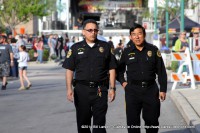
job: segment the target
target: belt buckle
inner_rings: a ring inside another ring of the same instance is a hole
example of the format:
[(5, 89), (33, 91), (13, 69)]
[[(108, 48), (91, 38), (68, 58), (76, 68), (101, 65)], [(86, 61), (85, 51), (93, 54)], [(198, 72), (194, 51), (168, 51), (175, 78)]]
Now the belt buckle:
[(89, 86), (90, 88), (94, 88), (95, 86), (95, 82), (89, 82)]
[(147, 82), (142, 82), (142, 88), (148, 87), (146, 86), (148, 85)]

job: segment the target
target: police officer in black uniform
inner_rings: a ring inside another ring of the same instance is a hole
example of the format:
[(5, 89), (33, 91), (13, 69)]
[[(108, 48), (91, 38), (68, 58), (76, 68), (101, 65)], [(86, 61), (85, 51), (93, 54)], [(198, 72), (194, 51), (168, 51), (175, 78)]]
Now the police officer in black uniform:
[[(114, 56), (111, 50), (111, 46), (107, 42), (101, 41), (97, 39), (98, 29), (98, 25), (96, 21), (91, 19), (87, 19), (83, 24), (83, 28), (82, 33), (85, 39), (82, 41), (74, 44), (69, 51), (65, 60), (62, 67), (66, 68), (66, 76), (67, 98), (68, 100), (73, 101), (73, 96), (76, 109), (78, 133), (91, 133), (90, 128), (92, 127), (94, 133), (106, 133), (105, 127), (106, 119), (108, 96), (111, 103), (115, 98), (115, 75), (116, 61)], [(75, 80), (74, 85), (75, 87), (73, 92), (72, 86), (72, 82), (74, 73), (75, 71)], [(91, 127), (91, 117), (93, 117), (93, 124)], [(109, 86), (109, 80), (110, 82), (110, 89)]]
[[(161, 54), (157, 47), (153, 45), (146, 42), (145, 39), (146, 33), (144, 28), (140, 24), (135, 24), (130, 30), (130, 39), (132, 42), (124, 51), (121, 58), (118, 71), (118, 79), (122, 86), (124, 87), (125, 91), (126, 107), (127, 123), (128, 133), (140, 133), (140, 115), (142, 110), (142, 118), (144, 119), (147, 133), (157, 133), (159, 129), (155, 127), (159, 125), (158, 119), (160, 115), (160, 101), (164, 101), (166, 97), (167, 83), (167, 76), (166, 71)], [(158, 75), (158, 81), (160, 85), (160, 90), (156, 83), (156, 75)], [(127, 75), (127, 80), (125, 80), (124, 76), (125, 70)], [(127, 66), (127, 71), (126, 69)]]

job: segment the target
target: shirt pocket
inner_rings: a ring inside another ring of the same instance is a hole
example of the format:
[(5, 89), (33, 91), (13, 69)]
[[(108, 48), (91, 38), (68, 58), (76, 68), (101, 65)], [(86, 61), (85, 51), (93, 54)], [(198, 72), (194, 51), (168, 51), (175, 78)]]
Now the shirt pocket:
[(98, 65), (96, 66), (100, 66), (105, 67), (106, 63), (106, 55), (102, 54), (97, 54), (96, 57), (97, 57), (95, 61), (95, 63)]
[(138, 71), (138, 67), (139, 67), (138, 63), (138, 59), (137, 58), (133, 58), (135, 59), (128, 60), (126, 64), (127, 64), (127, 71)]
[(77, 68), (85, 67), (88, 63), (88, 56), (86, 55), (78, 55), (76, 61)]
[(148, 56), (144, 62), (144, 69), (148, 71), (153, 71), (156, 65), (155, 63), (155, 59), (151, 57), (150, 59)]

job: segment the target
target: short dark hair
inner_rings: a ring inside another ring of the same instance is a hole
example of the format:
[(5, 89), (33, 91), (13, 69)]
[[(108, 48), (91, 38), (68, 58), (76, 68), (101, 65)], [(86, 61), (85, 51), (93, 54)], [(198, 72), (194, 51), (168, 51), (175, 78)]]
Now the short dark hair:
[(131, 32), (135, 30), (137, 28), (138, 28), (142, 29), (144, 36), (146, 36), (146, 32), (144, 27), (142, 25), (135, 23), (134, 23), (133, 27), (130, 28), (130, 32), (129, 32), (131, 36)]
[(84, 21), (83, 24), (83, 30), (85, 28), (88, 23), (92, 23), (96, 25), (98, 29), (98, 24), (95, 20), (91, 19), (88, 19)]
[(24, 45), (19, 46), (21, 47), (23, 51), (26, 51), (26, 46)]
[(16, 43), (18, 41), (14, 38), (11, 38), (11, 43)]

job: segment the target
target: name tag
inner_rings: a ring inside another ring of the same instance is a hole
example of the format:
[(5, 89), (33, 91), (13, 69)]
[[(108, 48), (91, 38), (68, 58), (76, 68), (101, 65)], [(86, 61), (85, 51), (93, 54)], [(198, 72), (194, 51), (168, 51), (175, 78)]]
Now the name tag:
[(131, 57), (131, 58), (128, 59), (130, 60), (135, 59), (135, 57)]
[(0, 49), (5, 49), (5, 47), (0, 47)]
[(84, 54), (84, 52), (78, 52), (78, 54)]

